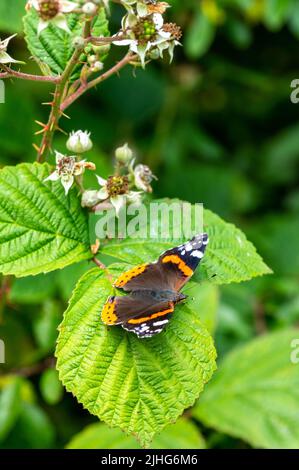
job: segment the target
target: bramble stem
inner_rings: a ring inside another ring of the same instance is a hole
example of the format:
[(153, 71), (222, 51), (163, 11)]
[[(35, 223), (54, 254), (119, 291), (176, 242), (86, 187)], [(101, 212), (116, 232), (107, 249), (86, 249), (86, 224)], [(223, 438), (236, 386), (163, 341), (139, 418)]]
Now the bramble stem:
[(53, 83), (59, 83), (60, 81), (60, 77), (58, 76), (50, 76), (36, 75), (19, 72), (11, 69), (9, 67), (3, 66), (3, 67), (6, 71), (7, 72), (0, 73), (0, 79), (15, 78), (32, 81), (46, 82)]
[(112, 285), (113, 283), (113, 278), (111, 274), (109, 272), (108, 268), (99, 260), (94, 256), (91, 260), (92, 261), (101, 269), (104, 270), (107, 277), (111, 283)]
[(61, 111), (60, 107), (62, 99), (65, 95), (65, 89), (68, 85), (68, 81), (73, 71), (75, 66), (76, 66), (82, 50), (78, 48), (74, 52), (61, 77), (59, 82), (56, 86), (54, 94), (54, 98), (51, 106), (51, 110), (49, 118), (44, 130), (42, 141), (39, 148), (37, 158), (37, 162), (42, 162), (47, 153), (51, 148), (52, 143), (55, 131), (58, 127), (59, 120), (61, 116)]
[(99, 260), (95, 257), (93, 258), (92, 259), (92, 260), (98, 267), (102, 269), (106, 269), (106, 266)]
[(61, 86), (57, 85), (54, 93), (54, 97), (53, 101), (51, 105), (51, 110), (49, 118), (47, 123), (44, 129), (42, 140), (38, 151), (37, 160), (38, 162), (42, 162), (48, 151), (51, 147), (54, 135), (56, 129), (58, 124), (60, 111), (59, 108), (61, 92)]
[(110, 44), (116, 41), (120, 41), (124, 40), (129, 39), (129, 36), (122, 35), (116, 36), (118, 35), (110, 37), (101, 36), (97, 37), (98, 36), (90, 36), (86, 37), (86, 43), (101, 44)]

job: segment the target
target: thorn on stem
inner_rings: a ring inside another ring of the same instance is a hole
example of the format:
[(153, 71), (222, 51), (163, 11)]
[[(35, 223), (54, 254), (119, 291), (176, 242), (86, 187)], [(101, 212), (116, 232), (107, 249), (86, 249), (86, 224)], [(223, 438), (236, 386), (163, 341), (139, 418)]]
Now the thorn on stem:
[(47, 124), (45, 124), (37, 120), (35, 120), (35, 124), (36, 122), (37, 124), (45, 129), (47, 128)]
[(32, 145), (34, 149), (38, 152), (40, 152), (40, 147), (34, 143)]
[(44, 128), (40, 130), (35, 132), (34, 135), (38, 135), (42, 134), (46, 132), (46, 128)]

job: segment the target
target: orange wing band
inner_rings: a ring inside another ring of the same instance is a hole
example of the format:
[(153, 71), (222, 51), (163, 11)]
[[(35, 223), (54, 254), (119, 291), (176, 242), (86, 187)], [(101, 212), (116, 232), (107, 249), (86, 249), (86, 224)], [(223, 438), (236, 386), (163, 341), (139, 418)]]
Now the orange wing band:
[(170, 262), (176, 264), (180, 270), (185, 276), (189, 277), (193, 275), (193, 270), (189, 267), (186, 264), (179, 256), (175, 255), (167, 255), (169, 256), (165, 256), (162, 260), (163, 263), (167, 263)]
[(128, 271), (124, 273), (115, 281), (114, 286), (117, 287), (122, 287), (126, 285), (130, 280), (144, 272), (148, 264), (142, 264), (144, 265), (137, 266)]
[(101, 318), (103, 322), (107, 325), (114, 325), (117, 321), (118, 319), (116, 314), (115, 313), (115, 303), (113, 299), (113, 297), (109, 297), (107, 301), (104, 305), (101, 315)]
[(169, 308), (163, 311), (158, 312), (146, 317), (138, 318), (129, 320), (128, 323), (133, 324), (139, 324), (165, 315), (174, 311), (174, 307), (172, 303), (172, 306)]

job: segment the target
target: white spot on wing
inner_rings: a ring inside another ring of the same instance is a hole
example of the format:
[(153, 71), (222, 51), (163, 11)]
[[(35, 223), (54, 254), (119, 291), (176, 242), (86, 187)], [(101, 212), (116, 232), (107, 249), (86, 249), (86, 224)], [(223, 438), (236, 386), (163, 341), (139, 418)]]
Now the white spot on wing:
[(153, 326), (160, 326), (165, 324), (169, 322), (168, 321), (167, 319), (165, 320), (158, 321), (153, 323)]
[(193, 257), (195, 257), (200, 259), (204, 256), (203, 252), (199, 251), (200, 250), (196, 250), (192, 252), (191, 255)]

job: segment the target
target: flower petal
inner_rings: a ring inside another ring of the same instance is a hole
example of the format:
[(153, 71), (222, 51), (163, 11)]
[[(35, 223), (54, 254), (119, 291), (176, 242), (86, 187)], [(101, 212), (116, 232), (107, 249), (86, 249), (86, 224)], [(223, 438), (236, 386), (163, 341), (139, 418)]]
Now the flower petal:
[(7, 48), (10, 41), (10, 40), (16, 36), (17, 36), (17, 32), (16, 34), (14, 34), (2, 41), (1, 42), (1, 46), (5, 49)]
[(138, 44), (138, 42), (136, 40), (130, 47), (131, 51), (137, 53), (139, 57), (143, 68), (145, 67), (145, 59), (147, 51), (149, 50), (152, 44), (149, 42), (144, 45), (145, 44)]
[(164, 39), (166, 40), (171, 38), (171, 33), (166, 31), (160, 30), (159, 32), (159, 36)]
[(69, 191), (72, 186), (74, 181), (74, 177), (72, 175), (68, 175), (66, 176), (62, 176), (61, 178), (61, 182), (65, 190), (65, 194), (67, 195)]
[(110, 200), (116, 211), (116, 216), (118, 217), (120, 211), (126, 204), (126, 196), (124, 195), (116, 195), (118, 196), (111, 197)]
[(61, 153), (55, 150), (55, 155), (56, 163), (57, 165), (60, 161), (61, 160), (66, 157)]
[(142, 192), (138, 191), (130, 191), (127, 195), (127, 200), (132, 204), (136, 205), (140, 205), (142, 201)]
[(96, 177), (100, 186), (105, 186), (107, 182), (107, 180), (98, 175), (96, 175)]
[(44, 21), (40, 19), (38, 25), (37, 33), (38, 35), (39, 36), (43, 30), (47, 28), (49, 24), (49, 21)]
[(108, 199), (109, 195), (107, 189), (104, 187), (98, 191), (97, 195), (99, 199), (100, 200), (102, 201)]
[(73, 11), (74, 10), (80, 6), (76, 3), (71, 1), (65, 0), (60, 0), (61, 10), (64, 13), (68, 13)]
[(49, 175), (46, 179), (43, 180), (45, 181), (55, 181), (59, 180), (60, 177), (57, 171), (55, 170), (54, 172)]
[(18, 61), (12, 58), (7, 52), (3, 51), (1, 52), (0, 50), (0, 63), (5, 64), (16, 63), (20, 63), (24, 64), (24, 62), (20, 61)]
[(147, 5), (139, 1), (138, 3), (137, 1), (136, 9), (139, 17), (143, 17), (148, 16), (148, 10)]
[(121, 39), (121, 37), (123, 33), (118, 33), (120, 34), (116, 34), (112, 37), (118, 37), (118, 39), (114, 41), (113, 42), (114, 45), (123, 46), (131, 45), (132, 43), (137, 42), (135, 39), (129, 39), (126, 37), (123, 38), (125, 39)]
[(152, 17), (157, 30), (160, 30), (162, 27), (164, 23), (164, 21), (163, 16), (159, 13), (154, 13)]
[(68, 24), (65, 15), (61, 13), (61, 14), (56, 15), (56, 16), (51, 22), (57, 27), (65, 31), (69, 34), (71, 34), (71, 32), (68, 26)]

